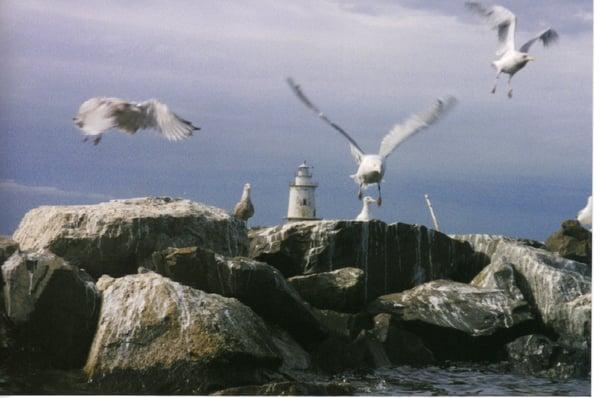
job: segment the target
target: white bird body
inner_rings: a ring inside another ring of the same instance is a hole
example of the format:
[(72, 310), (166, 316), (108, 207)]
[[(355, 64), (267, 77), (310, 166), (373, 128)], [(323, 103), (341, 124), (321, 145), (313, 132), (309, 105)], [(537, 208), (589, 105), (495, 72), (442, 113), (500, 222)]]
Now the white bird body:
[(251, 191), (251, 184), (247, 182), (244, 186), (242, 195), (240, 201), (236, 205), (234, 209), (234, 216), (245, 221), (246, 221), (254, 215), (254, 207), (251, 201), (250, 195)]
[(586, 206), (578, 212), (577, 219), (580, 223), (582, 225), (591, 227), (592, 225), (592, 209), (593, 203), (592, 196), (589, 196), (588, 199)]
[(373, 198), (369, 196), (365, 196), (362, 201), (363, 201), (363, 206), (361, 211), (355, 220), (358, 221), (370, 221), (371, 219), (370, 208), (370, 204), (377, 202)]
[(414, 115), (407, 119), (404, 123), (395, 125), (382, 140), (377, 154), (366, 154), (349, 134), (338, 125), (333, 122), (308, 99), (297, 84), (289, 77), (288, 83), (298, 98), (324, 121), (340, 133), (349, 141), (351, 153), (358, 167), (357, 172), (351, 176), (359, 186), (358, 198), (362, 200), (362, 188), (372, 184), (377, 184), (379, 196), (376, 202), (381, 206), (381, 191), (380, 187), (386, 168), (385, 162), (388, 156), (405, 140), (428, 127), (440, 119), (442, 115), (454, 106), (456, 99), (450, 95), (437, 100), (433, 107), (419, 114)]
[(498, 49), (496, 53), (500, 58), (492, 63), (496, 70), (496, 76), (495, 83), (491, 92), (495, 93), (499, 77), (503, 73), (508, 74), (509, 78), (508, 83), (509, 87), (508, 96), (512, 98), (512, 92), (511, 79), (517, 72), (525, 67), (527, 63), (535, 60), (528, 53), (531, 46), (540, 39), (545, 47), (552, 44), (558, 40), (558, 33), (551, 28), (546, 29), (531, 39), (526, 42), (517, 50), (515, 42), (516, 16), (509, 10), (501, 6), (495, 5), (488, 8), (482, 6), (479, 2), (469, 1), (465, 3), (467, 8), (485, 18), (492, 28), (497, 30), (498, 38)]
[(128, 134), (135, 134), (137, 130), (151, 128), (157, 131), (165, 138), (175, 141), (192, 136), (194, 130), (200, 129), (188, 121), (181, 118), (170, 110), (165, 104), (153, 99), (139, 103), (130, 102), (119, 98), (103, 97), (94, 97), (82, 103), (77, 114), (73, 119), (76, 126), (80, 128), (86, 137), (84, 141), (92, 138), (95, 145), (99, 143), (104, 132), (111, 128), (116, 128)]

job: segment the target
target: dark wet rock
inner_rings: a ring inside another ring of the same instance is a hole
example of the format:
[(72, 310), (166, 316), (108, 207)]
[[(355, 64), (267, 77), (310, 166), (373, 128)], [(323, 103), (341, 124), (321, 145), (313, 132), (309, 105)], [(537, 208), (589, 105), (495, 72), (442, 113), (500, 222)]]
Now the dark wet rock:
[(288, 283), (278, 270), (266, 264), (243, 257), (228, 258), (198, 247), (188, 247), (186, 248), (170, 248), (153, 254), (150, 261), (146, 262), (146, 267), (181, 283), (209, 293), (216, 293), (226, 297), (235, 297), (250, 307), (264, 319), (277, 325), (288, 331), (300, 342), (304, 342), (323, 338), (327, 332), (315, 317), (310, 306)]
[(505, 348), (508, 358), (512, 366), (515, 371), (531, 375), (565, 379), (572, 377), (584, 377), (589, 375), (591, 364), (591, 356), (589, 351), (576, 349), (564, 346), (543, 335), (535, 334), (522, 336), (507, 344)]
[(314, 363), (324, 372), (333, 374), (348, 370), (371, 367), (370, 355), (365, 344), (357, 344), (352, 340), (334, 335), (332, 335), (326, 339), (313, 345), (309, 350)]
[(365, 296), (367, 301), (387, 293), (401, 291), (435, 279), (445, 278), (459, 281), (468, 282), (482, 269), (472, 265), (471, 260), (472, 250), (469, 245), (422, 226), (397, 223), (388, 225), (380, 221), (361, 222), (328, 220), (290, 223), (274, 227), (249, 231), (250, 245), (250, 256), (258, 260), (263, 261), (277, 268), (287, 277), (299, 275), (326, 272), (352, 265), (364, 270), (366, 283)]
[(19, 248), (18, 243), (13, 240), (8, 236), (0, 235), (0, 266)]
[(313, 309), (313, 312), (317, 318), (327, 329), (330, 334), (333, 334), (343, 338), (354, 340), (362, 330), (369, 330), (372, 326), (371, 317), (366, 313), (343, 313), (330, 310)]
[(276, 326), (267, 324), (273, 344), (279, 356), (282, 360), (282, 363), (279, 370), (286, 372), (291, 371), (306, 370), (310, 368), (312, 364), (310, 354), (301, 347), (288, 332)]
[(285, 382), (272, 383), (261, 385), (253, 385), (230, 388), (216, 392), (210, 395), (235, 395), (272, 396), (270, 395), (286, 396), (290, 395), (295, 396), (305, 395), (312, 396), (344, 396), (353, 395), (354, 389), (349, 383), (312, 383), (287, 381)]
[(266, 324), (252, 310), (235, 299), (207, 293), (180, 284), (150, 271), (150, 273), (130, 275), (116, 279), (104, 276), (98, 280), (97, 285), (103, 296), (103, 301), (98, 328), (84, 369), (90, 380), (104, 392), (147, 394), (167, 394), (172, 393), (203, 394), (238, 385), (251, 384), (260, 384), (273, 381), (271, 373), (280, 366), (282, 361)]
[(556, 253), (565, 258), (573, 260), (591, 265), (592, 259), (592, 233), (586, 229), (576, 220), (566, 220), (561, 224), (561, 228), (555, 232), (546, 240), (545, 244), (548, 250)]
[(243, 222), (234, 219), (224, 210), (187, 200), (164, 198), (141, 198), (112, 201), (95, 205), (77, 206), (44, 206), (31, 210), (25, 215), (13, 237), (20, 245), (22, 250), (35, 250), (45, 248), (87, 271), (96, 279), (103, 274), (118, 276), (135, 273), (137, 268), (153, 252), (170, 247), (200, 246), (229, 256), (246, 255), (248, 246), (247, 233)]
[(396, 321), (391, 315), (382, 313), (375, 316), (373, 319), (374, 326), (372, 332), (383, 345), (387, 356), (392, 364), (397, 365), (401, 365), (424, 366), (435, 362), (435, 358), (432, 352), (426, 346), (420, 337), (404, 328), (401, 322)]
[(59, 368), (76, 368), (83, 365), (94, 334), (100, 303), (100, 297), (91, 277), (81, 270), (49, 252), (37, 253), (15, 252), (2, 266), (2, 274), (5, 282), (4, 291), (6, 317), (14, 329), (16, 343), (27, 359), (41, 366), (50, 365)]
[(533, 248), (515, 240), (497, 236), (483, 235), (464, 235), (455, 237), (470, 243), (477, 254), (486, 265), (499, 259), (510, 263), (514, 269), (518, 288), (546, 326), (562, 337), (564, 341), (579, 347), (586, 345), (590, 348), (591, 324), (591, 305), (590, 298), (585, 296), (591, 293), (591, 268), (586, 264), (567, 259), (542, 249)]
[(344, 312), (352, 312), (357, 310), (364, 305), (365, 290), (364, 279), (364, 273), (360, 268), (345, 267), (333, 271), (293, 277), (287, 280), (309, 304), (317, 308), (326, 309)]
[(522, 322), (528, 321), (533, 318), (526, 302), (512, 298), (504, 292), (494, 289), (485, 289), (462, 283), (444, 280), (437, 280), (416, 287), (407, 291), (382, 296), (370, 303), (366, 310), (372, 314), (388, 313), (396, 316), (401, 321), (419, 321), (442, 327), (454, 329), (468, 334), (472, 336), (481, 336), (490, 335), (501, 329), (509, 328)]

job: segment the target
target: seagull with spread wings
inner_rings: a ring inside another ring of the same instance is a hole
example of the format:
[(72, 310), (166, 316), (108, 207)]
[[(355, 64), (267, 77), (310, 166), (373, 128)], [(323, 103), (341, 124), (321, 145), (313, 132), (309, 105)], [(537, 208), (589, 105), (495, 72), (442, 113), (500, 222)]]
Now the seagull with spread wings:
[(431, 108), (419, 114), (413, 115), (403, 123), (395, 125), (387, 135), (382, 139), (378, 154), (366, 154), (349, 134), (338, 125), (333, 122), (312, 103), (302, 91), (299, 85), (292, 79), (288, 77), (287, 82), (301, 102), (314, 112), (324, 121), (340, 133), (349, 141), (351, 153), (358, 167), (357, 172), (351, 176), (359, 186), (358, 196), (360, 201), (363, 195), (362, 191), (364, 187), (373, 184), (377, 184), (379, 195), (377, 201), (378, 206), (382, 204), (380, 184), (385, 172), (385, 160), (400, 144), (413, 135), (425, 129), (434, 123), (456, 103), (456, 99), (450, 95), (437, 100)]
[(104, 132), (111, 128), (116, 128), (128, 134), (135, 134), (137, 130), (150, 128), (156, 130), (164, 137), (169, 140), (174, 141), (192, 136), (194, 130), (201, 130), (188, 121), (183, 119), (171, 111), (165, 104), (153, 99), (139, 103), (130, 102), (119, 98), (95, 97), (82, 103), (77, 114), (73, 119), (75, 125), (81, 129), (85, 136), (84, 142), (93, 139), (94, 146), (99, 143)]
[(546, 29), (534, 37), (523, 44), (517, 52), (515, 42), (516, 16), (509, 10), (499, 5), (495, 5), (489, 8), (484, 7), (478, 2), (469, 1), (465, 3), (466, 7), (486, 20), (498, 34), (498, 48), (496, 54), (499, 58), (491, 64), (496, 70), (496, 76), (494, 85), (491, 94), (495, 93), (500, 75), (504, 73), (509, 75), (508, 84), (509, 88), (508, 97), (512, 98), (513, 90), (511, 84), (512, 77), (520, 70), (525, 67), (527, 63), (534, 60), (528, 53), (531, 46), (539, 40), (545, 47), (555, 43), (558, 39), (558, 33), (550, 27)]

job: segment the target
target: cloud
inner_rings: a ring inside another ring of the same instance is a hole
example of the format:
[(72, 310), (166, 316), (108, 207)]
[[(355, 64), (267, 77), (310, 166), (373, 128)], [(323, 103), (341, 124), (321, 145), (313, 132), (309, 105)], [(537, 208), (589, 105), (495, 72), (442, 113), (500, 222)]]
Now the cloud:
[(63, 198), (79, 198), (93, 200), (107, 200), (111, 199), (111, 196), (102, 194), (77, 192), (78, 191), (67, 191), (56, 187), (48, 186), (35, 186), (20, 184), (13, 180), (0, 181), (0, 193), (6, 194), (6, 193), (29, 194), (44, 196), (49, 196)]

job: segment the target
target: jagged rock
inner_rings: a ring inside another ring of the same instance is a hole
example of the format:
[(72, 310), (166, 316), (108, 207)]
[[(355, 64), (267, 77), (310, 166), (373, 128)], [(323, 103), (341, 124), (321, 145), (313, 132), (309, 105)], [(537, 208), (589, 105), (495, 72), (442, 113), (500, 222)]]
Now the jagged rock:
[(592, 233), (580, 225), (577, 220), (566, 220), (561, 224), (561, 228), (555, 232), (546, 240), (545, 245), (549, 251), (556, 252), (562, 257), (591, 265), (592, 257)]
[(313, 309), (313, 311), (319, 321), (326, 327), (330, 334), (333, 334), (343, 338), (354, 340), (362, 330), (371, 329), (372, 323), (369, 315), (365, 313), (358, 313), (354, 314), (337, 312), (332, 310), (327, 310)]
[(25, 215), (13, 237), (20, 245), (22, 250), (34, 250), (45, 248), (86, 270), (96, 279), (103, 274), (118, 276), (135, 273), (138, 266), (153, 252), (170, 247), (200, 246), (231, 256), (247, 254), (247, 232), (242, 222), (234, 219), (224, 210), (187, 200), (164, 198), (141, 198), (113, 201), (87, 206), (44, 206), (31, 210)]
[(316, 308), (327, 309), (344, 312), (349, 312), (356, 311), (364, 305), (364, 272), (357, 268), (348, 267), (338, 269), (333, 271), (293, 277), (288, 279), (288, 281), (306, 301)]
[(472, 266), (471, 260), (472, 250), (468, 244), (454, 240), (443, 234), (417, 225), (410, 225), (399, 223), (388, 225), (380, 221), (361, 222), (328, 220), (289, 223), (274, 227), (249, 231), (250, 245), (250, 256), (258, 260), (263, 261), (277, 268), (287, 277), (298, 275), (331, 271), (351, 264), (365, 271), (365, 295), (367, 302), (385, 293), (402, 291), (431, 280), (443, 278), (468, 282), (482, 269)]
[(242, 395), (263, 396), (271, 396), (275, 395), (280, 396), (336, 396), (348, 396), (353, 394), (354, 388), (348, 383), (321, 383), (291, 382), (284, 382), (272, 383), (261, 385), (253, 385), (230, 388), (216, 392), (210, 395), (233, 395), (238, 396)]
[(455, 238), (470, 243), (479, 257), (486, 265), (499, 258), (511, 263), (516, 273), (517, 286), (524, 296), (547, 327), (553, 330), (565, 340), (579, 347), (583, 344), (590, 346), (591, 318), (591, 307), (589, 299), (582, 297), (591, 293), (591, 269), (588, 265), (564, 258), (544, 250), (531, 247), (515, 240), (499, 236), (481, 235), (462, 235)]
[(491, 264), (487, 266), (471, 281), (471, 285), (482, 288), (502, 290), (516, 300), (522, 301), (526, 301), (520, 289), (518, 288), (516, 278), (516, 272), (513, 265), (504, 257), (501, 256), (494, 259)]
[(418, 321), (460, 331), (476, 337), (490, 335), (501, 329), (508, 328), (533, 318), (526, 302), (512, 298), (504, 292), (494, 289), (485, 289), (462, 283), (444, 280), (437, 280), (416, 287), (407, 291), (382, 296), (370, 303), (366, 310), (372, 314), (389, 313), (404, 321)]
[(116, 279), (104, 276), (98, 280), (97, 286), (103, 295), (103, 300), (98, 329), (91, 348), (87, 363), (84, 369), (92, 382), (106, 392), (146, 394), (167, 394), (171, 393), (204, 394), (232, 386), (247, 384), (259, 384), (272, 381), (268, 376), (270, 371), (276, 370), (282, 362), (266, 325), (252, 310), (235, 299), (207, 293), (180, 284), (150, 271), (150, 273), (130, 275)]
[(33, 253), (15, 252), (2, 266), (6, 315), (15, 328), (15, 338), (18, 344), (32, 360), (44, 365), (50, 365), (60, 368), (73, 368), (80, 367), (84, 361), (92, 340), (95, 329), (100, 303), (100, 297), (91, 277), (81, 270), (49, 252)]
[(8, 236), (0, 235), (0, 266), (19, 248), (18, 243), (13, 240)]
[(310, 354), (301, 347), (292, 337), (288, 332), (276, 326), (267, 324), (274, 345), (278, 353), (282, 360), (280, 370), (285, 371), (308, 370), (311, 366), (311, 361)]
[(434, 355), (425, 345), (419, 336), (403, 328), (401, 323), (396, 321), (391, 315), (382, 313), (375, 316), (373, 319), (374, 326), (372, 332), (382, 344), (391, 363), (395, 365), (404, 364), (415, 366), (422, 366), (434, 363), (435, 359)]
[(153, 254), (150, 261), (146, 262), (146, 267), (183, 284), (211, 293), (215, 293), (228, 297), (235, 297), (250, 307), (263, 318), (280, 326), (289, 332), (301, 342), (324, 338), (326, 332), (313, 313), (311, 308), (285, 279), (278, 270), (264, 263), (241, 257), (228, 258), (198, 247), (188, 247), (186, 248), (170, 248)]
[(508, 358), (514, 370), (522, 373), (540, 376), (564, 379), (572, 377), (581, 377), (586, 376), (590, 373), (591, 358), (589, 352), (562, 346), (557, 342), (552, 341), (546, 336), (537, 334), (522, 336), (507, 344), (505, 347)]
[(352, 340), (334, 335), (332, 335), (321, 342), (315, 343), (313, 347), (310, 347), (309, 351), (314, 362), (322, 371), (333, 374), (347, 370), (371, 367), (370, 355), (363, 338), (363, 344), (357, 344)]

